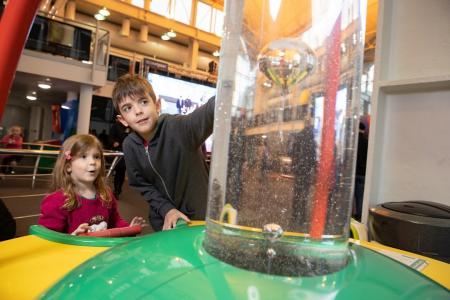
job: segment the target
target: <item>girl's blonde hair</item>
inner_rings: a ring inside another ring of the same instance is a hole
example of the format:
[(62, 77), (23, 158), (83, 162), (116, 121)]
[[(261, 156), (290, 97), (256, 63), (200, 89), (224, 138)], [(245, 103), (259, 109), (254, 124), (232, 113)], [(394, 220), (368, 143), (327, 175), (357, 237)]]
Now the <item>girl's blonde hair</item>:
[(52, 174), (52, 183), (54, 190), (62, 189), (66, 198), (62, 207), (68, 211), (72, 211), (80, 205), (75, 193), (75, 185), (68, 170), (73, 159), (82, 155), (92, 148), (98, 149), (101, 157), (101, 165), (99, 175), (94, 181), (94, 185), (103, 205), (109, 208), (112, 202), (110, 190), (106, 182), (105, 173), (105, 163), (102, 146), (98, 139), (94, 135), (78, 134), (68, 138), (63, 144), (56, 162)]

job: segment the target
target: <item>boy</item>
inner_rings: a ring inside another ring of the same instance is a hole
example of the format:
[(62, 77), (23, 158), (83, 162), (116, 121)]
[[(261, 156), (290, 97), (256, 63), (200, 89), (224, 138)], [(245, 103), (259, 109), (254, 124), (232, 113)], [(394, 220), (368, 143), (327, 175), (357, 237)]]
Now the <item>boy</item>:
[(157, 98), (150, 83), (142, 77), (128, 74), (120, 77), (114, 88), (112, 98), (115, 109), (120, 114), (116, 117), (125, 126), (129, 126), (134, 132), (128, 135), (123, 144), (123, 150), (128, 174), (129, 184), (138, 190), (150, 206), (149, 219), (154, 231), (164, 230), (175, 228), (177, 220), (181, 218), (188, 222), (192, 219), (201, 220), (205, 218), (207, 197), (208, 181), (207, 167), (201, 150), (201, 146), (208, 136), (212, 133), (215, 101), (212, 97), (207, 103), (189, 115), (159, 115), (160, 109), (160, 102)]

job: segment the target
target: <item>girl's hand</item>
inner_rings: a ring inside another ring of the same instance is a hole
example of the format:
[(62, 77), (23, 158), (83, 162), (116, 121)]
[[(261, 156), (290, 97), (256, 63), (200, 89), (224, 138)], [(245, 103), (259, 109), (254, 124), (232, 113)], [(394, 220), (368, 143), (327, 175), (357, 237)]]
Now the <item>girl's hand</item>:
[(145, 223), (145, 219), (141, 217), (134, 217), (131, 222), (130, 225), (130, 227), (139, 225), (143, 225)]
[(76, 230), (71, 233), (73, 235), (79, 235), (80, 233), (84, 233), (88, 232), (88, 231), (90, 228), (88, 223), (84, 223), (80, 224)]

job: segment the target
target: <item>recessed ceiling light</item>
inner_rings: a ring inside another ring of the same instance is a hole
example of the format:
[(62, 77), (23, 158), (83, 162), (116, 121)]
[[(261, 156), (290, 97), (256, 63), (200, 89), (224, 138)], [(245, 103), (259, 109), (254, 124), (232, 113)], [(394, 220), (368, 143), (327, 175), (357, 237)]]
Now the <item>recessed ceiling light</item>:
[(95, 19), (96, 19), (100, 21), (106, 20), (104, 19), (107, 18), (103, 15), (99, 13), (98, 13), (94, 15)]
[(161, 37), (161, 39), (165, 41), (170, 40), (170, 38), (167, 34), (163, 34)]
[(26, 99), (33, 101), (37, 100), (37, 97), (33, 95), (28, 95), (27, 94)]
[(171, 38), (175, 38), (177, 34), (172, 30), (171, 30), (165, 34), (167, 35), (167, 36)]
[(97, 12), (105, 17), (109, 16), (110, 14), (109, 10), (105, 7), (104, 7)]
[(264, 87), (271, 88), (272, 87), (272, 83), (268, 81), (265, 81), (263, 84)]
[(38, 82), (38, 87), (42, 89), (50, 89), (52, 86), (51, 82), (47, 81), (43, 82)]

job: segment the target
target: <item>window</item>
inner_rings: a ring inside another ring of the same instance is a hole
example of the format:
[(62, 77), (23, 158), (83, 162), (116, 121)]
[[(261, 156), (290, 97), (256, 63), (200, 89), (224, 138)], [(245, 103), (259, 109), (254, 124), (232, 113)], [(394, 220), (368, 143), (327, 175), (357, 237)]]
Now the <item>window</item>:
[(192, 0), (152, 0), (150, 7), (150, 11), (162, 15), (166, 17), (189, 25), (190, 21), (192, 5)]
[(202, 30), (213, 33), (219, 36), (222, 36), (223, 26), (224, 14), (221, 10), (214, 8), (207, 4), (199, 1), (197, 8), (197, 12), (196, 27)]
[(107, 80), (111, 81), (115, 81), (121, 76), (125, 74), (129, 73), (130, 67), (130, 60), (128, 59), (112, 55), (110, 55), (109, 60), (107, 78)]
[(189, 25), (190, 23), (191, 12), (192, 6), (192, 0), (175, 0), (177, 1), (172, 0), (173, 8), (173, 17), (175, 20)]
[(210, 31), (211, 24), (212, 8), (211, 6), (206, 4), (202, 2), (198, 2), (197, 11), (196, 27), (202, 30), (206, 31)]
[(223, 35), (223, 29), (224, 17), (224, 13), (221, 11), (217, 9), (214, 9), (215, 13), (215, 28), (214, 33), (219, 36), (222, 37)]
[(165, 16), (169, 17), (170, 8), (169, 3), (170, 5), (169, 0), (152, 0), (151, 3), (150, 7), (150, 11)]
[(143, 8), (144, 8), (144, 2), (146, 1), (142, 0), (132, 0), (131, 3), (132, 5), (137, 6)]

